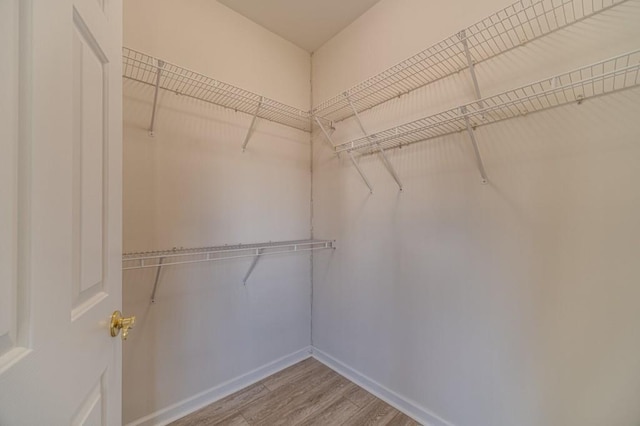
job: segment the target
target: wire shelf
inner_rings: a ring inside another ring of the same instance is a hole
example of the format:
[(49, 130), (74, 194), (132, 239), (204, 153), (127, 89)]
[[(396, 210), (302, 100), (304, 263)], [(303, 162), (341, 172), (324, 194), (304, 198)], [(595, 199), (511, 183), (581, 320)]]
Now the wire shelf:
[(629, 0), (520, 0), (475, 24), (347, 90), (347, 91), (321, 103), (312, 110), (313, 114), (332, 121), (341, 121), (354, 115), (349, 98), (359, 113), (465, 69), (468, 67), (463, 41), (467, 44), (474, 63), (478, 63), (486, 60), (615, 6)]
[[(268, 120), (308, 132), (310, 131), (310, 115), (308, 111), (304, 111), (217, 80), (156, 58), (141, 52), (123, 46), (123, 77), (155, 87), (157, 83), (159, 88), (206, 102), (252, 115)], [(157, 77), (160, 67), (160, 78), (158, 83)]]
[(335, 249), (335, 242), (331, 240), (297, 240), (295, 241), (273, 242), (250, 244), (245, 244), (190, 248), (176, 248), (169, 250), (144, 252), (128, 253), (122, 254), (123, 270), (154, 268), (183, 264), (217, 261), (289, 253), (328, 249)]
[(395, 148), (467, 130), (466, 117), (473, 128), (574, 102), (580, 103), (586, 99), (633, 87), (640, 84), (640, 49), (595, 63), (581, 68), (473, 102), (364, 137), (335, 146), (336, 152), (355, 151), (369, 153), (380, 149)]

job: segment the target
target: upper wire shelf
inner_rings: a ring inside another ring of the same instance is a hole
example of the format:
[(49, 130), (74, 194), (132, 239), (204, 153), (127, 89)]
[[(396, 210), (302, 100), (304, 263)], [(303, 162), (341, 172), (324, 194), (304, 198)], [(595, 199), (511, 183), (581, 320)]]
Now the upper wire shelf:
[(475, 24), (345, 91), (317, 105), (312, 111), (315, 115), (331, 121), (341, 121), (354, 115), (350, 101), (359, 112), (369, 109), (467, 68), (468, 64), (464, 44), (467, 45), (474, 63), (479, 63), (617, 5), (629, 0), (520, 0)]
[(464, 105), (348, 142), (337, 145), (334, 149), (338, 152), (349, 151), (358, 151), (362, 153), (370, 153), (377, 150), (401, 147), (410, 144), (463, 131), (468, 128), (466, 121), (467, 117), (472, 128), (574, 102), (580, 103), (588, 98), (598, 96), (640, 85), (640, 49), (609, 59), (508, 91), (472, 102)]
[(154, 268), (174, 265), (215, 261), (242, 258), (307, 251), (335, 248), (335, 242), (331, 240), (297, 240), (293, 241), (274, 242), (217, 246), (194, 248), (177, 248), (169, 250), (128, 253), (124, 253), (122, 258), (123, 270)]
[[(310, 131), (310, 112), (298, 109), (220, 81), (129, 48), (123, 46), (123, 77), (179, 94), (268, 120), (308, 132)], [(158, 70), (160, 70), (160, 77), (158, 81)]]

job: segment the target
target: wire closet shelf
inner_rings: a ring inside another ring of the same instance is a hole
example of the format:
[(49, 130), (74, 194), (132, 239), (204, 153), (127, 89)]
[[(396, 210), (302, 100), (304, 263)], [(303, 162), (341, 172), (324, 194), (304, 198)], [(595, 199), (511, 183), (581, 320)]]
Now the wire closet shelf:
[(207, 262), (272, 255), (330, 249), (335, 248), (335, 242), (331, 240), (297, 240), (293, 241), (274, 242), (217, 246), (194, 248), (177, 248), (169, 250), (128, 253), (123, 254), (122, 260), (123, 264), (123, 270), (128, 270), (163, 267), (174, 265)]
[(508, 91), (488, 97), (442, 112), (348, 142), (340, 144), (335, 147), (336, 152), (356, 151), (366, 154), (376, 151), (380, 148), (390, 149), (467, 130), (466, 117), (473, 128), (574, 102), (580, 103), (588, 98), (599, 96), (640, 85), (640, 49), (609, 59)]
[(467, 50), (475, 64), (494, 57), (533, 40), (580, 21), (629, 0), (520, 0), (475, 24), (345, 91), (319, 104), (312, 110), (313, 115), (330, 121), (341, 121), (354, 115), (353, 108), (361, 112), (468, 68)]
[(310, 131), (310, 113), (220, 81), (129, 48), (123, 46), (123, 77), (181, 95), (241, 112), (308, 132)]

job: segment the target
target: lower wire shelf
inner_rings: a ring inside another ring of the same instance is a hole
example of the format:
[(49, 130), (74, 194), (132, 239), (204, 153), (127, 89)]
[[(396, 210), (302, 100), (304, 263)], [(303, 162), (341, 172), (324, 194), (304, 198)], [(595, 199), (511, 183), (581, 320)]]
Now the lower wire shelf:
[(253, 271), (259, 259), (264, 256), (290, 253), (332, 249), (336, 248), (334, 240), (296, 240), (292, 241), (272, 242), (250, 244), (244, 244), (191, 248), (175, 248), (170, 250), (124, 253), (122, 258), (123, 266), (123, 271), (139, 269), (157, 268), (151, 301), (155, 301), (161, 269), (167, 266), (245, 258), (253, 258), (253, 262), (242, 280), (245, 284)]

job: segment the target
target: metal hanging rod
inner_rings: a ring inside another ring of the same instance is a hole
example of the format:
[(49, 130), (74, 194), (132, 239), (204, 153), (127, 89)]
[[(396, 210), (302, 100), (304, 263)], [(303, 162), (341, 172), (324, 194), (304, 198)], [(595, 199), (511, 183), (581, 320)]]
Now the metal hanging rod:
[[(579, 104), (586, 99), (608, 94), (640, 85), (640, 49), (633, 51), (562, 74), (460, 106), (361, 138), (348, 142), (336, 145), (335, 152), (350, 152), (357, 151), (364, 154), (376, 153), (379, 146), (389, 149), (398, 147), (472, 129), (484, 125), (575, 102)], [(484, 168), (480, 170), (485, 180)]]
[(259, 260), (262, 256), (330, 249), (336, 249), (335, 240), (296, 240), (294, 241), (274, 242), (218, 246), (194, 248), (184, 248), (160, 251), (125, 253), (122, 258), (123, 266), (123, 271), (139, 269), (157, 268), (151, 299), (152, 303), (155, 303), (158, 286), (162, 268), (174, 265), (209, 262), (243, 258), (255, 258), (243, 279), (245, 285)]
[(157, 91), (161, 89), (248, 114), (249, 116), (261, 118), (308, 132), (311, 130), (310, 113), (281, 103), (276, 101), (173, 64), (129, 48), (123, 46), (123, 77), (155, 87), (153, 117), (150, 129), (152, 133), (155, 119), (155, 106), (157, 102)]
[[(470, 58), (476, 64), (494, 57), (536, 39), (578, 22), (629, 0), (520, 0), (471, 26), (347, 90), (349, 98), (360, 113), (402, 95), (468, 68)], [(315, 115), (321, 115), (328, 120), (340, 121), (355, 115), (345, 97), (342, 93), (317, 105), (311, 112)]]

